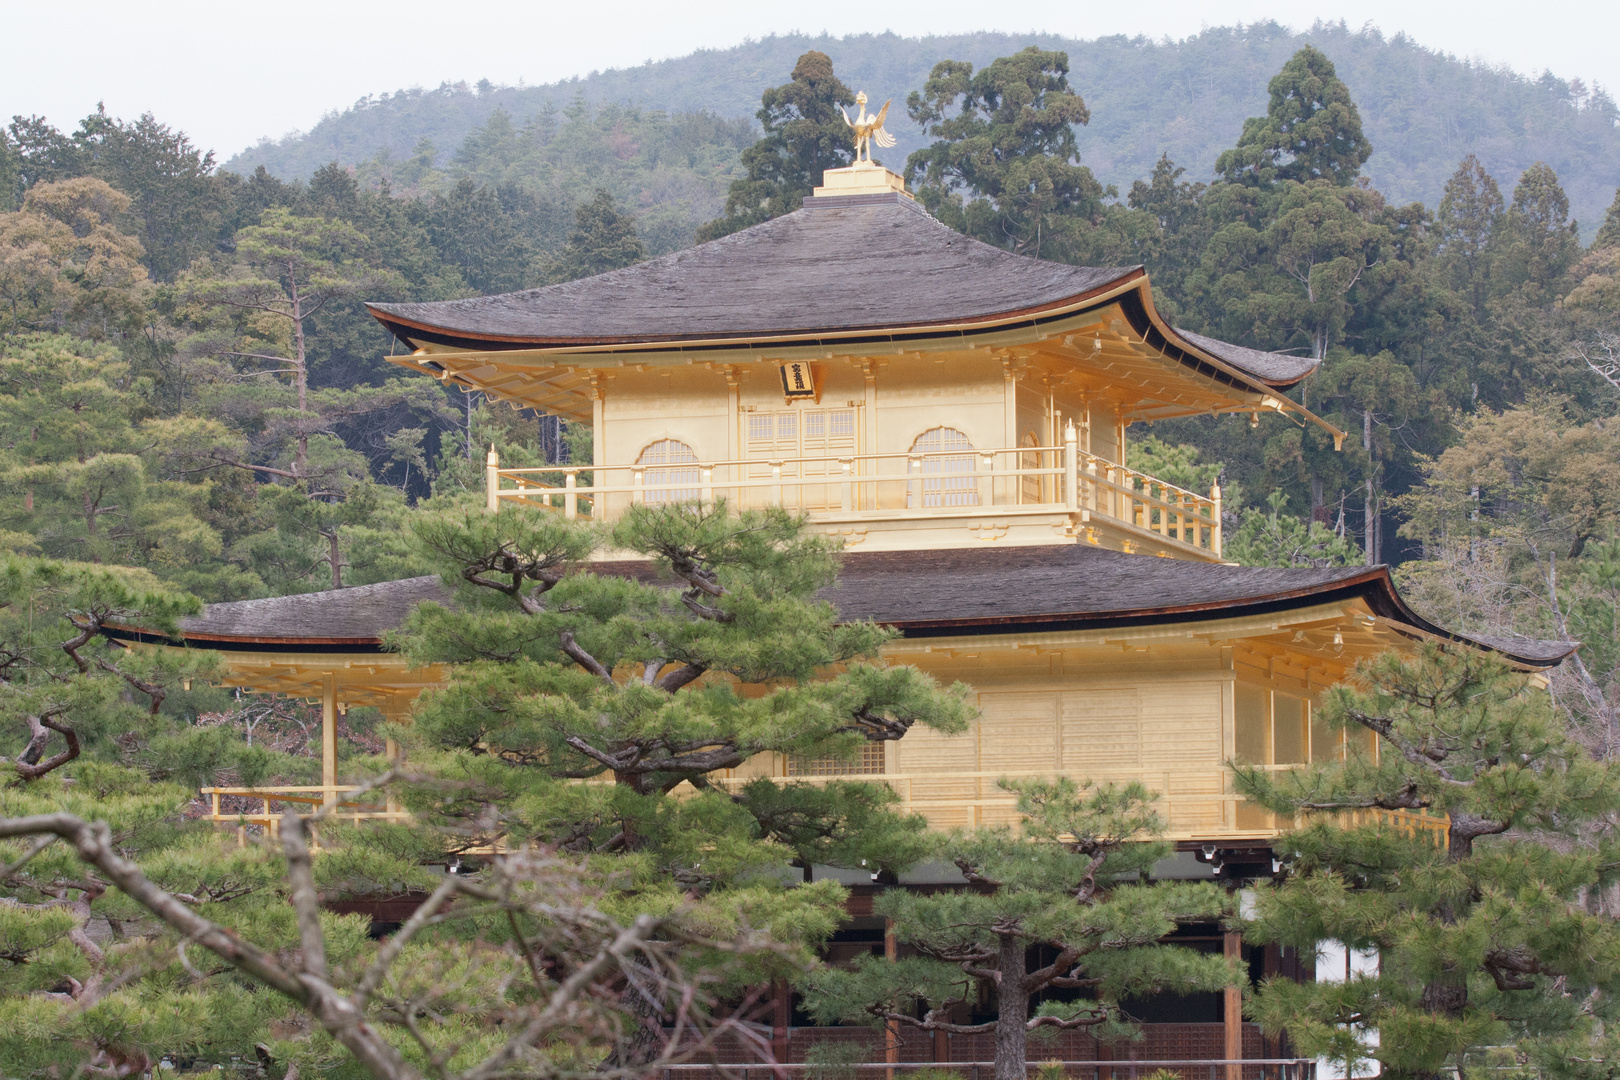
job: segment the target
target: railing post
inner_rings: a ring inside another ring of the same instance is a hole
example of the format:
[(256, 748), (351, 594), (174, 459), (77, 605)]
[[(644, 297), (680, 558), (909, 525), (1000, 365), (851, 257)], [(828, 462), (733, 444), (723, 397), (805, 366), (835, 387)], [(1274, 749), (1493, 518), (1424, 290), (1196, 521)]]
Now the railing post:
[(498, 454), (493, 444), (491, 444), (486, 460), (486, 508), (490, 513), (498, 510), (499, 474), (498, 470), (499, 464)]
[(1078, 433), (1072, 421), (1066, 425), (1064, 440), (1065, 502), (1070, 510), (1079, 510), (1078, 485)]
[(704, 466), (701, 471), (700, 501), (705, 505), (713, 504), (713, 466)]
[(853, 461), (849, 459), (840, 459), (840, 466), (843, 479), (841, 486), (840, 507), (843, 512), (850, 512), (852, 508), (852, 478)]
[(564, 476), (564, 517), (571, 520), (577, 516), (577, 496), (575, 492), (577, 484), (576, 473), (570, 472)]
[[(979, 456), (982, 458), (983, 470), (976, 483), (978, 502), (980, 506), (993, 505), (992, 486), (992, 478), (994, 471), (994, 455), (990, 453), (985, 453)], [(1014, 478), (1015, 484), (1015, 490), (1007, 501), (1011, 503), (1017, 503), (1017, 482), (1019, 478)]]
[(322, 709), (322, 768), (323, 806), (334, 807), (338, 800), (336, 789), (337, 775), (337, 726), (336, 679), (335, 672), (327, 672), (322, 675), (321, 705)]
[(1222, 494), (1218, 482), (1212, 485), (1210, 496), (1212, 502), (1211, 549), (1214, 555), (1220, 557), (1222, 553)]
[(633, 469), (632, 474), (632, 502), (638, 504), (645, 502), (644, 480), (645, 469)]
[(773, 504), (779, 506), (783, 506), (783, 497), (782, 478), (783, 462), (779, 460), (770, 462), (772, 473), (772, 480), (771, 497)]

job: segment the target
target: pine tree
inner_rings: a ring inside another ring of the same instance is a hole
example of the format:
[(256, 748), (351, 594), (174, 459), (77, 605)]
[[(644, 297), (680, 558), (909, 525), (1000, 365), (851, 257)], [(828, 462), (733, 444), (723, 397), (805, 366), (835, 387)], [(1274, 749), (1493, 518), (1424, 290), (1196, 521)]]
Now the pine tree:
[[(137, 627), (159, 641), (201, 605), (136, 571), (8, 556), (0, 566), (0, 733), (14, 782), (0, 787), (0, 959), (0, 1061), (8, 1077), (68, 1075), (83, 1069), (138, 1076), (167, 1059), (201, 1069), (255, 1059), (271, 1073), (396, 1080), (518, 1073), (570, 1077), (594, 1074), (606, 1060), (654, 1065), (703, 1049), (721, 1034), (758, 1042), (747, 1025), (763, 985), (802, 974), (841, 918), (845, 890), (832, 881), (787, 888), (782, 865), (793, 856), (845, 862), (873, 843), (915, 847), (921, 821), (896, 818), (887, 798), (859, 785), (780, 791), (768, 782), (731, 797), (672, 799), (646, 816), (648, 841), (631, 853), (529, 846), (579, 822), (559, 823), (555, 813), (603, 806), (587, 784), (506, 801), (516, 785), (492, 783), (487, 757), (424, 755), (415, 775), (362, 756), (344, 762), (358, 785), (345, 804), (375, 802), (391, 784), (417, 815), (409, 822), (356, 828), (284, 815), (278, 835), (234, 836), (189, 814), (197, 782), (219, 782), (221, 772), (250, 786), (291, 771), (279, 754), (244, 743), (226, 727), (193, 725), (186, 709), (223, 693), (189, 684), (217, 676), (213, 654), (117, 647), (100, 636), (104, 628)], [(368, 938), (365, 916), (332, 914), (322, 903), (404, 888), (430, 894), (415, 916), (385, 941)]]
[(1343, 187), (1354, 182), (1373, 149), (1363, 134), (1359, 112), (1346, 85), (1338, 78), (1333, 63), (1312, 45), (1300, 49), (1269, 84), (1270, 100), (1266, 116), (1247, 119), (1236, 147), (1220, 155), (1215, 168), (1228, 182), (1267, 185), (1286, 180), (1307, 181), (1321, 178)]
[(788, 83), (764, 91), (757, 116), (766, 132), (762, 138), (742, 153), (741, 162), (748, 175), (731, 183), (723, 216), (701, 226), (696, 237), (699, 242), (711, 240), (799, 209), (827, 170), (847, 166), (853, 161), (853, 138), (840, 107), (854, 104), (854, 95), (834, 74), (832, 61), (826, 54), (812, 50), (799, 56)]
[[(417, 514), (410, 527), (423, 553), (457, 589), (456, 607), (422, 604), (399, 638), (412, 662), (452, 662), (451, 682), (420, 705), (410, 737), (413, 760), (488, 794), (439, 809), (447, 828), (619, 859), (646, 889), (718, 895), (765, 889), (791, 926), (794, 908), (808, 904), (807, 925), (818, 926), (825, 894), (807, 886), (782, 892), (785, 866), (836, 865), (898, 871), (919, 857), (920, 818), (897, 816), (890, 788), (853, 782), (777, 785), (768, 779), (722, 784), (717, 775), (768, 755), (851, 758), (868, 742), (899, 739), (918, 722), (950, 733), (964, 729), (970, 712), (964, 687), (942, 688), (914, 668), (870, 661), (892, 632), (869, 623), (841, 624), (817, 592), (833, 581), (837, 544), (805, 533), (803, 521), (777, 509), (730, 515), (724, 505), (638, 504), (610, 531), (521, 507), (489, 514), (481, 507)], [(628, 574), (594, 572), (586, 557), (609, 540), (614, 549), (648, 560)], [(658, 1018), (647, 1015), (642, 1038), (624, 1060), (645, 1060)]]
[[(1531, 1049), (1539, 1039), (1579, 1041), (1614, 1021), (1620, 981), (1620, 928), (1578, 903), (1584, 892), (1602, 887), (1613, 877), (1613, 842), (1607, 822), (1617, 805), (1616, 775), (1568, 738), (1545, 693), (1486, 654), (1427, 645), (1414, 657), (1390, 653), (1359, 666), (1353, 683), (1332, 689), (1323, 704), (1324, 727), (1343, 736), (1341, 759), (1282, 774), (1239, 768), (1238, 790), (1284, 816), (1307, 812), (1313, 819), (1276, 843), (1285, 867), (1280, 883), (1260, 889), (1248, 939), (1312, 950), (1322, 939), (1377, 953), (1377, 971), (1333, 982), (1268, 981), (1252, 1010), (1268, 1033), (1286, 1032), (1302, 1055), (1378, 1059), (1388, 1076), (1433, 1077), (1468, 1067), (1469, 1051), (1510, 1041)], [(1333, 820), (1329, 814), (1359, 815), (1417, 811), (1444, 821), (1442, 833), (1388, 818)]]
[(143, 383), (114, 348), (63, 337), (33, 337), (13, 341), (0, 352), (0, 489), (6, 493), (0, 511), (0, 532), (14, 548), (85, 563), (143, 565), (169, 580), (185, 578), (198, 583), (222, 572), (222, 537), (199, 516), (213, 485), (203, 476), (173, 479), (166, 463), (185, 454), (187, 444), (223, 436), (223, 426), (210, 421), (136, 419), (147, 410), (139, 395)]
[(619, 211), (611, 194), (599, 188), (591, 200), (576, 209), (575, 227), (551, 275), (553, 282), (562, 282), (595, 275), (632, 265), (647, 258), (646, 248), (638, 236), (634, 216)]
[(937, 140), (927, 149), (914, 152), (906, 162), (906, 180), (929, 211), (953, 227), (983, 241), (1039, 258), (1044, 245), (1059, 252), (1078, 226), (1102, 213), (1105, 190), (1081, 161), (1073, 127), (1089, 122), (1089, 108), (1068, 86), (1068, 54), (1030, 47), (1010, 57), (1000, 57), (975, 74), (971, 63), (946, 59), (935, 65), (923, 89), (907, 97), (908, 115)]
[[(995, 1031), (995, 1080), (1022, 1080), (1027, 1074), (1029, 1032), (1072, 1028), (1091, 1029), (1101, 1037), (1125, 1037), (1131, 1030), (1120, 1000), (1173, 987), (1181, 993), (1218, 989), (1241, 977), (1220, 957), (1160, 942), (1183, 921), (1218, 921), (1228, 903), (1225, 894), (1209, 883), (1146, 883), (1140, 878), (1170, 847), (1156, 839), (1163, 826), (1141, 785), (1095, 788), (1068, 780), (1000, 782), (1000, 787), (1017, 795), (1022, 834), (999, 829), (937, 837), (931, 855), (962, 870), (969, 888), (928, 894), (897, 889), (884, 892), (875, 902), (874, 913), (892, 920), (896, 939), (919, 955), (896, 961), (862, 956), (852, 970), (822, 969), (806, 985), (807, 1006), (818, 1021), (906, 1025), (917, 1029), (965, 1033)], [(977, 980), (989, 981), (997, 1019), (979, 1024), (951, 1022), (952, 1009), (975, 1001)], [(1053, 957), (1031, 969), (1028, 954), (1039, 947)], [(1031, 1016), (1031, 999), (1042, 999)]]

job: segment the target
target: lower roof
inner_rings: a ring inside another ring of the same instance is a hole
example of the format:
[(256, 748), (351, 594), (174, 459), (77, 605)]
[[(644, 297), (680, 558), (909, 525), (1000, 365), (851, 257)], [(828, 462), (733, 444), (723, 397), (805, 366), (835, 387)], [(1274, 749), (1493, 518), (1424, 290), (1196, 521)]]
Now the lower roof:
[[(1522, 667), (1541, 669), (1557, 664), (1579, 646), (1574, 642), (1464, 635), (1433, 625), (1405, 605), (1385, 566), (1314, 569), (1241, 567), (1126, 554), (1084, 545), (1048, 545), (917, 552), (844, 553), (840, 579), (823, 594), (846, 620), (868, 619), (896, 627), (908, 638), (1105, 628), (1192, 622), (1274, 612), (1360, 599), (1373, 614), (1417, 632), (1489, 649)], [(202, 615), (182, 620), (183, 637), (190, 646), (239, 651), (358, 652), (383, 650), (383, 635), (401, 625), (418, 602), (450, 602), (452, 593), (437, 577), (429, 576), (301, 595), (209, 605)], [(651, 581), (659, 576), (656, 564), (639, 560), (585, 564), (588, 571)], [(113, 636), (157, 640), (133, 630), (116, 630)]]

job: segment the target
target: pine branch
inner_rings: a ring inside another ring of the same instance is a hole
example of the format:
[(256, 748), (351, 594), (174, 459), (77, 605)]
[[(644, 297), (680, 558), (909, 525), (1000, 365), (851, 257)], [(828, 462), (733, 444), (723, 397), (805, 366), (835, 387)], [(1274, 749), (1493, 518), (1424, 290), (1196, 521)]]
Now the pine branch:
[(283, 816), (281, 826), (282, 844), (288, 866), (288, 878), (292, 887), (290, 898), (296, 913), (300, 936), (303, 969), (306, 974), (324, 981), (328, 976), (324, 937), (319, 918), (319, 900), (314, 883), (311, 856), (304, 834), (304, 820), (290, 808)]
[[(44, 711), (38, 716), (27, 717), (31, 732), (30, 742), (13, 766), (20, 777), (26, 781), (35, 780), (76, 759), (81, 751), (80, 743), (76, 732), (71, 726), (57, 721), (56, 717), (66, 711), (64, 706), (58, 706)], [(66, 741), (66, 748), (42, 762), (37, 760), (52, 732), (61, 733)]]
[(577, 643), (572, 631), (564, 630), (559, 635), (561, 651), (572, 659), (581, 667), (611, 686), (615, 685), (611, 673), (593, 656)]
[(181, 901), (152, 883), (139, 868), (116, 852), (106, 823), (87, 823), (73, 815), (60, 813), (13, 819), (0, 819), (0, 837), (53, 834), (73, 844), (82, 860), (98, 868), (119, 889), (188, 940), (195, 941), (254, 978), (303, 1006), (375, 1076), (396, 1080), (418, 1080), (420, 1074), (369, 1026), (352, 1004), (323, 980), (308, 975), (296, 976), (284, 969), (270, 954), (192, 911)]

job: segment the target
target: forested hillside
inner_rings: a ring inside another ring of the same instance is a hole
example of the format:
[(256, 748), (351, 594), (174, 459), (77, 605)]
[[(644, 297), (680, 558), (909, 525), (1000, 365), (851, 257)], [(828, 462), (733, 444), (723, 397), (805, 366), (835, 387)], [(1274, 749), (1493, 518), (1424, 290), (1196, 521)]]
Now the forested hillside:
[[(446, 86), (381, 94), (324, 119), (309, 133), (259, 145), (227, 161), (227, 168), (248, 174), (259, 164), (283, 179), (304, 178), (332, 160), (359, 166), (384, 152), (393, 163), (412, 158), (429, 145), (434, 165), (451, 176), (480, 160), (478, 144), (465, 141), (502, 109), (517, 128), (574, 102), (619, 103), (675, 114), (700, 112), (751, 122), (763, 89), (777, 83), (809, 47), (828, 53), (849, 86), (895, 102), (890, 126), (898, 141), (889, 164), (897, 165), (926, 142), (921, 128), (902, 115), (904, 99), (944, 57), (982, 64), (1030, 45), (1068, 52), (1073, 85), (1091, 107), (1091, 123), (1080, 132), (1080, 152), (1101, 181), (1126, 189), (1166, 153), (1198, 181), (1209, 178), (1219, 152), (1236, 141), (1244, 119), (1263, 109), (1267, 81), (1300, 46), (1311, 43), (1328, 55), (1357, 100), (1374, 152), (1365, 173), (1392, 201), (1437, 204), (1456, 161), (1471, 152), (1505, 185), (1538, 160), (1557, 170), (1588, 242), (1607, 205), (1620, 169), (1620, 116), (1611, 97), (1579, 82), (1547, 75), (1537, 80), (1457, 59), (1409, 40), (1325, 23), (1298, 34), (1274, 24), (1213, 28), (1179, 42), (1114, 37), (1081, 41), (1049, 35), (976, 34), (909, 39), (890, 34), (827, 38), (788, 35), (538, 87)], [(669, 194), (651, 182), (643, 190), (614, 192), (640, 210), (663, 205)], [(702, 150), (720, 162), (734, 162), (737, 143), (717, 132)]]

